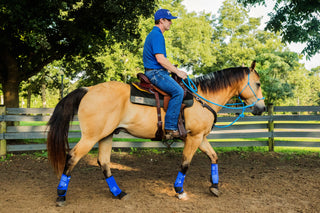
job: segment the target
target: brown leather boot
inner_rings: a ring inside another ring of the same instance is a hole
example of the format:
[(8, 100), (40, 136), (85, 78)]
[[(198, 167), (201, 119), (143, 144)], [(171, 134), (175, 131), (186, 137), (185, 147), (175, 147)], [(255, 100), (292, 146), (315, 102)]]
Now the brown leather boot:
[(165, 132), (165, 139), (167, 140), (171, 140), (175, 138), (180, 138), (180, 134), (178, 130), (165, 130), (166, 134)]

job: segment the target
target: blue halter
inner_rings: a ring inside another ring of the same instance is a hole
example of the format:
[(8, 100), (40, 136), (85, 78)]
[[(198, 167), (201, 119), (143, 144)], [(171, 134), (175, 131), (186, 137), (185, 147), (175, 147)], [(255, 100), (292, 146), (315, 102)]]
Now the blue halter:
[[(248, 75), (248, 82), (245, 87), (241, 90), (238, 97), (241, 102), (239, 103), (223, 105), (218, 104), (211, 101), (201, 96), (197, 93), (198, 90), (196, 86), (193, 81), (189, 78), (189, 75), (187, 78), (187, 83), (183, 80), (184, 85), (193, 93), (205, 101), (218, 106), (229, 109), (242, 109), (242, 111), (239, 115), (234, 121), (227, 125), (222, 126), (218, 125), (214, 125), (218, 128), (223, 128), (228, 127), (232, 125), (236, 122), (242, 117), (244, 117), (244, 113), (246, 109), (251, 107), (255, 105), (258, 101), (266, 99), (264, 97), (260, 98), (257, 97), (255, 93), (250, 84), (250, 80), (249, 82), (250, 76), (250, 72)], [(249, 105), (245, 105), (244, 101), (240, 97), (242, 93), (248, 86), (256, 98), (257, 100), (251, 104)], [(243, 105), (240, 107), (228, 107), (232, 105)]]

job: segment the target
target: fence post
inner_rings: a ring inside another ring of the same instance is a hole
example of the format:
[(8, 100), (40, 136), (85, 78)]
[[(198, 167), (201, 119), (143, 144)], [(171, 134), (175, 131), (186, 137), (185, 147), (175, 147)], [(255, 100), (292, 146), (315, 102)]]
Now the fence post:
[(269, 118), (268, 123), (268, 130), (271, 134), (271, 135), (268, 139), (269, 152), (270, 151), (274, 151), (274, 133), (273, 135), (274, 129), (274, 122), (273, 117), (274, 111), (274, 107), (272, 103), (269, 103), (268, 106), (268, 114)]
[[(0, 105), (0, 116), (3, 117), (3, 120), (0, 120), (0, 134), (2, 134), (6, 132), (6, 121), (4, 120), (4, 116), (6, 113), (6, 107), (2, 105)], [(7, 148), (6, 139), (0, 139), (0, 159), (5, 159), (6, 157)]]

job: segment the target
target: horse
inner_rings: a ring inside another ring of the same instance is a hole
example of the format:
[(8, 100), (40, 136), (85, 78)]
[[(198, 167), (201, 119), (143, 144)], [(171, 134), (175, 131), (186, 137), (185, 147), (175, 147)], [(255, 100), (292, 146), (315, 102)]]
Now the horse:
[[(48, 124), (49, 129), (47, 139), (48, 158), (60, 180), (57, 189), (58, 196), (56, 202), (59, 207), (65, 205), (67, 192), (72, 170), (79, 160), (91, 150), (95, 144), (99, 143), (98, 163), (103, 173), (110, 191), (114, 197), (121, 199), (127, 195), (117, 184), (110, 168), (110, 157), (112, 149), (112, 142), (113, 134), (120, 129), (124, 129), (133, 136), (141, 138), (153, 138), (157, 129), (157, 119), (155, 107), (130, 103), (130, 85), (120, 82), (110, 81), (87, 87), (82, 87), (73, 91), (63, 98), (56, 106)], [(198, 90), (198, 94), (211, 102), (206, 103), (217, 113), (233, 96), (237, 95), (248, 105), (252, 104), (253, 115), (260, 115), (266, 110), (261, 89), (260, 78), (255, 69), (255, 60), (250, 67), (240, 67), (230, 68), (210, 73), (193, 79), (194, 85)], [(188, 133), (183, 140), (184, 145), (181, 168), (173, 185), (179, 199), (185, 199), (186, 195), (183, 186), (186, 174), (195, 153), (198, 148), (208, 156), (211, 162), (210, 189), (213, 195), (218, 196), (220, 192), (218, 188), (219, 179), (218, 168), (218, 156), (206, 138), (212, 129), (216, 114), (204, 107), (194, 98), (194, 104), (190, 107), (184, 109), (185, 127)], [(69, 151), (68, 137), (69, 125), (77, 112), (82, 135), (79, 142)], [(165, 113), (162, 108), (161, 114), (163, 121)]]

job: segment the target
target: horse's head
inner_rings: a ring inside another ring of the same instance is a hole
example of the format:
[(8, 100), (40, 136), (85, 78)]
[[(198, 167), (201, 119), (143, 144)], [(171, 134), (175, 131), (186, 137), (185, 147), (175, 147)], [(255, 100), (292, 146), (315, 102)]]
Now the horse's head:
[(251, 65), (249, 74), (248, 75), (241, 83), (239, 87), (240, 91), (239, 90), (239, 95), (244, 102), (248, 105), (252, 105), (253, 109), (252, 113), (255, 115), (261, 115), (266, 109), (261, 89), (260, 77), (256, 71), (255, 69), (256, 63), (254, 60)]

